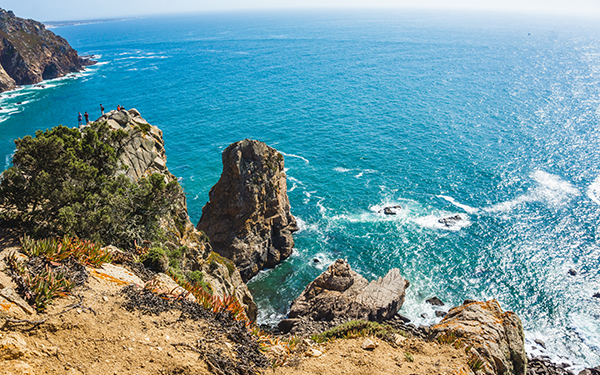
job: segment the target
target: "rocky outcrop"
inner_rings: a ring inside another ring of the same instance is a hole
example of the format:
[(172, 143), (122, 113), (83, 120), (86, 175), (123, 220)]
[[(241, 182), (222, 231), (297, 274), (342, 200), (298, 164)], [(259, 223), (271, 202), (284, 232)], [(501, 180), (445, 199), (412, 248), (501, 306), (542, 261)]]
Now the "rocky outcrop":
[(439, 324), (432, 327), (433, 334), (437, 337), (455, 337), (471, 348), (470, 353), (483, 363), (483, 367), (479, 372), (489, 375), (511, 374), (522, 375), (526, 374), (527, 360), (524, 344), (524, 336), (522, 322), (515, 313), (510, 311), (504, 312), (496, 300), (492, 300), (485, 302), (467, 302), (460, 306), (452, 308)]
[(61, 37), (46, 29), (42, 23), (32, 20), (26, 20), (15, 16), (13, 12), (0, 9), (0, 92), (12, 89), (19, 85), (34, 84), (46, 79), (58, 78), (68, 73), (80, 71), (84, 66), (94, 64), (94, 61), (78, 56), (77, 52)]
[[(203, 281), (209, 285), (214, 294), (220, 297), (231, 295), (235, 296), (245, 306), (248, 317), (252, 320), (256, 319), (258, 309), (238, 270), (231, 263), (214, 253), (206, 235), (196, 229), (189, 219), (185, 195), (181, 194), (172, 204), (171, 213), (160, 218), (159, 225), (165, 239), (163, 246), (171, 250), (181, 251), (180, 267), (182, 272), (201, 271), (203, 275)], [(167, 183), (177, 179), (169, 170), (166, 165), (167, 161), (164, 146), (163, 133), (159, 128), (148, 123), (135, 108), (130, 110), (110, 111), (96, 120), (96, 122), (104, 122), (115, 131), (122, 130), (128, 134), (114, 146), (120, 149), (120, 161), (127, 167), (122, 172), (134, 182), (155, 173), (163, 175)], [(169, 267), (167, 263), (157, 271), (165, 271)]]
[(291, 330), (295, 322), (299, 322), (301, 318), (307, 318), (314, 321), (330, 321), (334, 320), (341, 322), (360, 319), (380, 322), (392, 318), (402, 306), (405, 296), (405, 290), (410, 283), (402, 278), (398, 269), (391, 269), (386, 276), (370, 282), (350, 268), (349, 264), (345, 260), (339, 259), (324, 272), (308, 285), (300, 296), (293, 301), (287, 320), (283, 321), (280, 325), (285, 330)]
[(283, 156), (274, 149), (261, 142), (248, 139), (235, 143), (226, 148), (222, 155), (223, 171), (220, 179), (209, 192), (210, 201), (205, 206), (197, 228), (207, 234), (215, 252), (233, 261), (239, 270), (244, 281), (248, 280), (262, 269), (273, 267), (290, 255), (294, 244), (292, 233), (297, 230), (296, 222), (290, 211), (290, 206), (287, 191)]
[(168, 182), (175, 180), (175, 176), (170, 173), (166, 166), (166, 156), (164, 147), (163, 132), (157, 127), (149, 124), (140, 114), (135, 108), (130, 110), (114, 110), (107, 113), (96, 120), (96, 122), (105, 122), (110, 126), (112, 130), (123, 130), (129, 135), (120, 142), (121, 153), (120, 160), (126, 167), (125, 174), (131, 179), (135, 181), (141, 178), (155, 173), (159, 173), (163, 174)]

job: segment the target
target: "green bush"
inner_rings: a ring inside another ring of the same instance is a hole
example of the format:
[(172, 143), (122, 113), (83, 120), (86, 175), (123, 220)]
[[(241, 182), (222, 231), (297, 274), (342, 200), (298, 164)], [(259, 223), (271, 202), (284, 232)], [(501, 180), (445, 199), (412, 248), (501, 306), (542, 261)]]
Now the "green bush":
[(133, 248), (135, 243), (140, 243), (144, 240), (153, 241), (157, 238), (158, 219), (174, 209), (173, 204), (183, 192), (176, 180), (166, 184), (161, 174), (153, 174), (134, 183), (121, 173), (124, 168), (119, 161), (122, 141), (128, 136), (123, 130), (113, 131), (104, 123), (94, 123), (82, 131), (61, 126), (46, 131), (37, 131), (35, 137), (27, 136), (15, 141), (16, 151), (13, 157), (13, 165), (0, 175), (0, 211), (4, 211), (5, 215), (21, 221), (27, 231), (36, 237), (65, 236), (80, 237), (104, 244), (110, 244), (123, 248)]

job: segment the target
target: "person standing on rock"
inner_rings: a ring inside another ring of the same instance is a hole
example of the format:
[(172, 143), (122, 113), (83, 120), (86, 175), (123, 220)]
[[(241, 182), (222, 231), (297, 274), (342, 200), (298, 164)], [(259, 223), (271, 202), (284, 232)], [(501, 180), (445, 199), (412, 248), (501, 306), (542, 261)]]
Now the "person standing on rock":
[(104, 115), (104, 106), (103, 108), (102, 104), (100, 104), (101, 114), (102, 115)]
[(89, 113), (88, 115), (87, 110), (84, 114), (85, 120), (86, 120), (86, 124), (89, 124)]
[(82, 115), (79, 111), (78, 113), (78, 124), (81, 125), (82, 125)]

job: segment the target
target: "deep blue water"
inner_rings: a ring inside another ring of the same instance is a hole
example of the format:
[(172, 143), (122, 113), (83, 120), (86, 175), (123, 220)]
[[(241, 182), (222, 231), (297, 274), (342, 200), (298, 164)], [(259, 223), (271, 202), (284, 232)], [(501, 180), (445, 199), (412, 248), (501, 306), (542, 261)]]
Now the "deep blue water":
[[(137, 108), (148, 121), (164, 130), (169, 169), (180, 178), (188, 196), (189, 214), (196, 224), (210, 188), (221, 176), (221, 151), (232, 142), (246, 138), (260, 139), (285, 154), (291, 210), (301, 223), (294, 255), (277, 268), (261, 273), (249, 283), (266, 323), (283, 318), (291, 300), (335, 258), (347, 258), (354, 269), (371, 279), (397, 266), (411, 283), (402, 312), (418, 324), (435, 322), (433, 310), (423, 301), (435, 294), (450, 306), (467, 299), (498, 299), (503, 308), (515, 311), (524, 322), (529, 353), (536, 337), (545, 341), (554, 360), (563, 355), (579, 366), (600, 364), (600, 299), (591, 296), (600, 290), (600, 25), (597, 21), (508, 15), (420, 12), (364, 12), (344, 13), (234, 13), (139, 19), (53, 29), (82, 54), (96, 54), (100, 63), (80, 74), (2, 95), (0, 102), (0, 159), (7, 167), (16, 138), (60, 124), (77, 126), (77, 111), (99, 116), (99, 106)], [(459, 214), (463, 219), (457, 227), (446, 228), (438, 219)], [(386, 204), (403, 206), (395, 217), (378, 213)], [(577, 270), (578, 276), (567, 275), (570, 268)]]

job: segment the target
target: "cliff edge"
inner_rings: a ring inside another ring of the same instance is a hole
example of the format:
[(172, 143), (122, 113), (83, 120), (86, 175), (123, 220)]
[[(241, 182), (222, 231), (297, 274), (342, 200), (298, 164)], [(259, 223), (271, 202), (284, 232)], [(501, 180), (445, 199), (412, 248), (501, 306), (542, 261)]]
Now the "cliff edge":
[(37, 83), (43, 80), (61, 77), (68, 73), (80, 71), (87, 65), (91, 65), (96, 62), (79, 56), (76, 51), (72, 48), (65, 39), (46, 29), (42, 23), (33, 20), (16, 17), (14, 13), (0, 8), (0, 92), (13, 89), (17, 86)]

